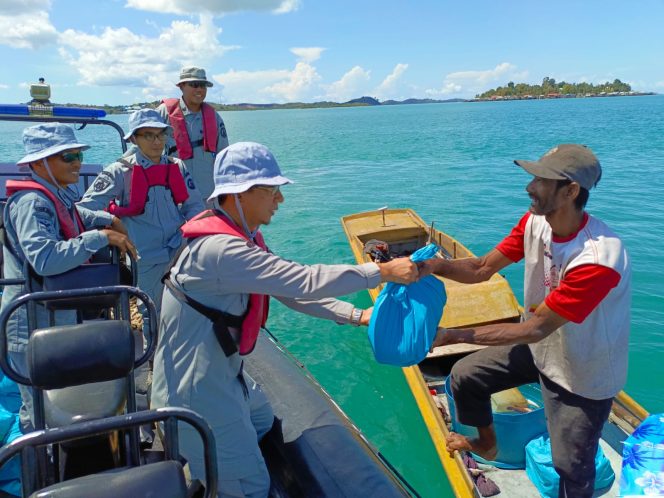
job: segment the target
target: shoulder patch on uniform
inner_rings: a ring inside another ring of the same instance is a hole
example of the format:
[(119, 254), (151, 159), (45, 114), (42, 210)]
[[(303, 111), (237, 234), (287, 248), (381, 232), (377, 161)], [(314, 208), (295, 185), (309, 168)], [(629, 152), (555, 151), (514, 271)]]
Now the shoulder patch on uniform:
[(93, 184), (93, 190), (96, 192), (101, 192), (110, 186), (112, 182), (112, 178), (110, 174), (105, 171), (101, 171), (98, 175)]
[(46, 214), (50, 216), (54, 216), (54, 214), (53, 210), (46, 206), (40, 205), (35, 205), (34, 209), (37, 213), (41, 212)]
[(222, 121), (220, 124), (220, 132), (222, 137), (227, 138), (227, 134), (224, 122)]

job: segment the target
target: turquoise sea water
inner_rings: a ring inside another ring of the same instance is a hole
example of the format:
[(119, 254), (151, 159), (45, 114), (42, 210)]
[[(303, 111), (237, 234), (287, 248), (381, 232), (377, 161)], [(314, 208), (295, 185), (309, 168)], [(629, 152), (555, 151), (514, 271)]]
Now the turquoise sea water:
[[(286, 174), (297, 183), (284, 187), (285, 201), (265, 231), (269, 245), (279, 255), (305, 263), (354, 263), (340, 224), (340, 216), (381, 206), (414, 208), (426, 222), (432, 221), (480, 255), (489, 250), (506, 235), (530, 204), (524, 189), (530, 176), (512, 164), (512, 159), (535, 159), (557, 143), (574, 142), (590, 145), (602, 162), (604, 175), (597, 189), (591, 192), (588, 211), (607, 222), (626, 242), (633, 264), (632, 328), (627, 392), (652, 412), (664, 412), (664, 180), (664, 96), (417, 105), (385, 107), (233, 112), (223, 114), (231, 141), (249, 140), (261, 142), (271, 147)], [(445, 477), (400, 370), (374, 363), (364, 329), (342, 326), (302, 316), (275, 304), (269, 328), (309, 369), (373, 443), (425, 497), (451, 496)], [(117, 138), (110, 132), (102, 133), (90, 126), (77, 134), (94, 147), (87, 154), (88, 160), (107, 163), (118, 154)], [(21, 157), (20, 123), (0, 123), (2, 161), (13, 161)], [(521, 300), (523, 267), (515, 264), (504, 272)], [(346, 297), (360, 306), (370, 305), (367, 292)], [(126, 128), (127, 115), (112, 118)]]

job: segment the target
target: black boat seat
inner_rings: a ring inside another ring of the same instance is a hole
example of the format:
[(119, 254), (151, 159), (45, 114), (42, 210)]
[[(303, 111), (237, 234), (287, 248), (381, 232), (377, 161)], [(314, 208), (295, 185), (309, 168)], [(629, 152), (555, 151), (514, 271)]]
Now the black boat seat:
[(187, 492), (183, 469), (181, 464), (176, 461), (170, 460), (131, 468), (116, 469), (107, 472), (85, 476), (52, 485), (31, 494), (29, 498), (91, 498), (145, 497), (166, 498), (186, 498)]
[(109, 320), (107, 321), (91, 321), (80, 324), (55, 326), (36, 330), (30, 335), (27, 351), (28, 376), (33, 386), (44, 390), (61, 388), (95, 382), (107, 381), (127, 377), (134, 367), (134, 340), (129, 322), (122, 320)]

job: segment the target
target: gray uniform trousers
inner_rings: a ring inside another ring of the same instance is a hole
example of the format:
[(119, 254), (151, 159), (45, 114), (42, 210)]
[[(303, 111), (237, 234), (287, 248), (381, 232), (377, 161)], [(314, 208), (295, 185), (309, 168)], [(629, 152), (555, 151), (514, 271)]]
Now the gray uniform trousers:
[(595, 460), (602, 428), (609, 415), (612, 399), (596, 400), (586, 398), (567, 391), (542, 375), (535, 366), (530, 348), (526, 345), (488, 347), (457, 361), (452, 370), (451, 388), (455, 402), (458, 419), (461, 423), (476, 427), (486, 427), (492, 423), (490, 394), (531, 382), (540, 383), (548, 430), (550, 437), (554, 467), (560, 478), (559, 497), (578, 498), (592, 497), (595, 479)]

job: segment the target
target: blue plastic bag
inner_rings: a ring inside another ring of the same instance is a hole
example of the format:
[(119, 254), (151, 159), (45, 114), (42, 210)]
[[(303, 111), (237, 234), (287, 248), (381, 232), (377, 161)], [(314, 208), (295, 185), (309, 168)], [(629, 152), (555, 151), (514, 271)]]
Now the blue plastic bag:
[[(446, 295), (443, 282), (430, 275), (410, 285), (387, 283), (376, 300), (368, 331), (368, 337), (377, 362), (402, 367), (417, 364), (425, 358), (435, 337), (446, 300)], [(414, 262), (422, 262), (435, 256), (438, 250), (436, 244), (430, 244), (413, 253), (410, 258)]]
[[(550, 440), (548, 433), (532, 440), (527, 444), (525, 449), (526, 455), (526, 473), (530, 479), (537, 488), (541, 496), (545, 498), (557, 498), (560, 478), (553, 466), (551, 451)], [(608, 459), (599, 446), (595, 459), (596, 476), (594, 489), (596, 490), (605, 488), (611, 485), (616, 477)]]
[(644, 420), (624, 442), (622, 470), (620, 482), (620, 497), (643, 496), (664, 497), (664, 413), (651, 415)]

